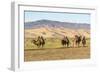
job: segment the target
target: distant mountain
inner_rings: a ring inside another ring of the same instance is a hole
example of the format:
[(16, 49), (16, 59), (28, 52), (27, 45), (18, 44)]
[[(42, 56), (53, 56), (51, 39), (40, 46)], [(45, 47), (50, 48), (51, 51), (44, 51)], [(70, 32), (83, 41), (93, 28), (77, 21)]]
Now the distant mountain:
[(77, 23), (65, 22), (55, 21), (51, 20), (47, 20), (43, 19), (44, 20), (39, 20), (32, 22), (25, 22), (24, 25), (25, 29), (29, 29), (43, 27), (47, 26), (50, 27), (61, 27), (75, 29), (90, 29), (90, 24), (84, 23)]

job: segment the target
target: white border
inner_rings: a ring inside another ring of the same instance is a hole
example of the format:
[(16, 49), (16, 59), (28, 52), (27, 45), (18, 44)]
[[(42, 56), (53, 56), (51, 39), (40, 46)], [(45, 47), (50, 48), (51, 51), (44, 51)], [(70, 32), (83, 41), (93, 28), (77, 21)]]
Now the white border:
[[(12, 56), (13, 54), (11, 61), (12, 62), (11, 67), (12, 70), (21, 70), (26, 69), (24, 70), (37, 69), (41, 69), (54, 68), (59, 67), (57, 68), (65, 67), (69, 67), (84, 66), (95, 65), (96, 63), (96, 51), (95, 44), (94, 42), (96, 41), (95, 37), (96, 39), (95, 35), (96, 27), (95, 29), (96, 22), (95, 24), (96, 9), (93, 7), (88, 7), (84, 6), (86, 7), (82, 6), (78, 7), (72, 5), (64, 7), (48, 6), (32, 5), (31, 3), (27, 4), (29, 3), (21, 3), (15, 2), (17, 3), (12, 3), (12, 32), (13, 30), (12, 35), (13, 35), (12, 38), (13, 36), (12, 43)], [(23, 39), (24, 35), (24, 10), (40, 11), (49, 11), (53, 12), (51, 11), (58, 12), (65, 12), (80, 13), (87, 13), (91, 14), (91, 59), (73, 60), (69, 60), (53, 61), (47, 61), (43, 62), (45, 61), (29, 62), (24, 62), (24, 37)]]

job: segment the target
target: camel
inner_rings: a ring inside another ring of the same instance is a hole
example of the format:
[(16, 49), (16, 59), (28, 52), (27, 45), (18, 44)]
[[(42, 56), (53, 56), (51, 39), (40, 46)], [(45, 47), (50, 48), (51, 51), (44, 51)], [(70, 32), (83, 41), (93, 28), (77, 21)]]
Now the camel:
[(83, 46), (84, 48), (86, 44), (86, 40), (85, 36), (83, 36), (82, 41)]
[(38, 46), (39, 48), (41, 46), (41, 42), (33, 39), (32, 42), (34, 44)]
[[(74, 43), (75, 41), (75, 44), (78, 48), (80, 46), (81, 38), (81, 36), (77, 35), (76, 34), (73, 42)], [(74, 46), (74, 45), (73, 44), (73, 46)]]
[(66, 46), (66, 44), (68, 48), (69, 46), (69, 44), (70, 42), (67, 36), (65, 37), (61, 40), (61, 44), (64, 46)]
[(33, 39), (32, 42), (34, 44), (38, 46), (39, 47), (43, 47), (45, 44), (45, 39), (41, 36), (42, 37), (39, 36), (37, 40)]

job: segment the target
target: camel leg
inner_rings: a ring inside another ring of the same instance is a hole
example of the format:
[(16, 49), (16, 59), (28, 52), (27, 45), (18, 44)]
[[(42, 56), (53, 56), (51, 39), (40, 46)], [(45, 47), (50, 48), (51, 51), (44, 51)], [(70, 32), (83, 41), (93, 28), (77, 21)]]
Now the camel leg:
[(78, 46), (79, 48), (79, 44), (78, 42)]
[(74, 41), (72, 44), (72, 47), (74, 47)]
[(69, 44), (67, 44), (67, 49), (69, 46)]
[(85, 47), (85, 44), (83, 44), (83, 47)]
[(83, 43), (83, 48), (85, 46)]
[(43, 49), (44, 45), (44, 44), (41, 45)]
[(69, 47), (69, 43), (67, 43), (67, 49)]
[(40, 45), (38, 45), (38, 48), (40, 48)]
[(76, 47), (79, 47), (78, 43), (76, 43)]

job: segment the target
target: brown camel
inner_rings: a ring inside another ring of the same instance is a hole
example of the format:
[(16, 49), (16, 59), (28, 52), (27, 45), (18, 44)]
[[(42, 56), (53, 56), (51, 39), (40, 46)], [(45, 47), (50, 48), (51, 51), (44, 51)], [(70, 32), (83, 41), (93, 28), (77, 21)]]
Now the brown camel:
[(34, 44), (38, 46), (39, 47), (43, 47), (45, 44), (45, 39), (41, 36), (39, 36), (37, 40), (33, 39), (32, 42)]
[(66, 37), (64, 36), (65, 37), (61, 40), (61, 44), (66, 47), (66, 44), (68, 48), (70, 43), (70, 42), (67, 36)]

